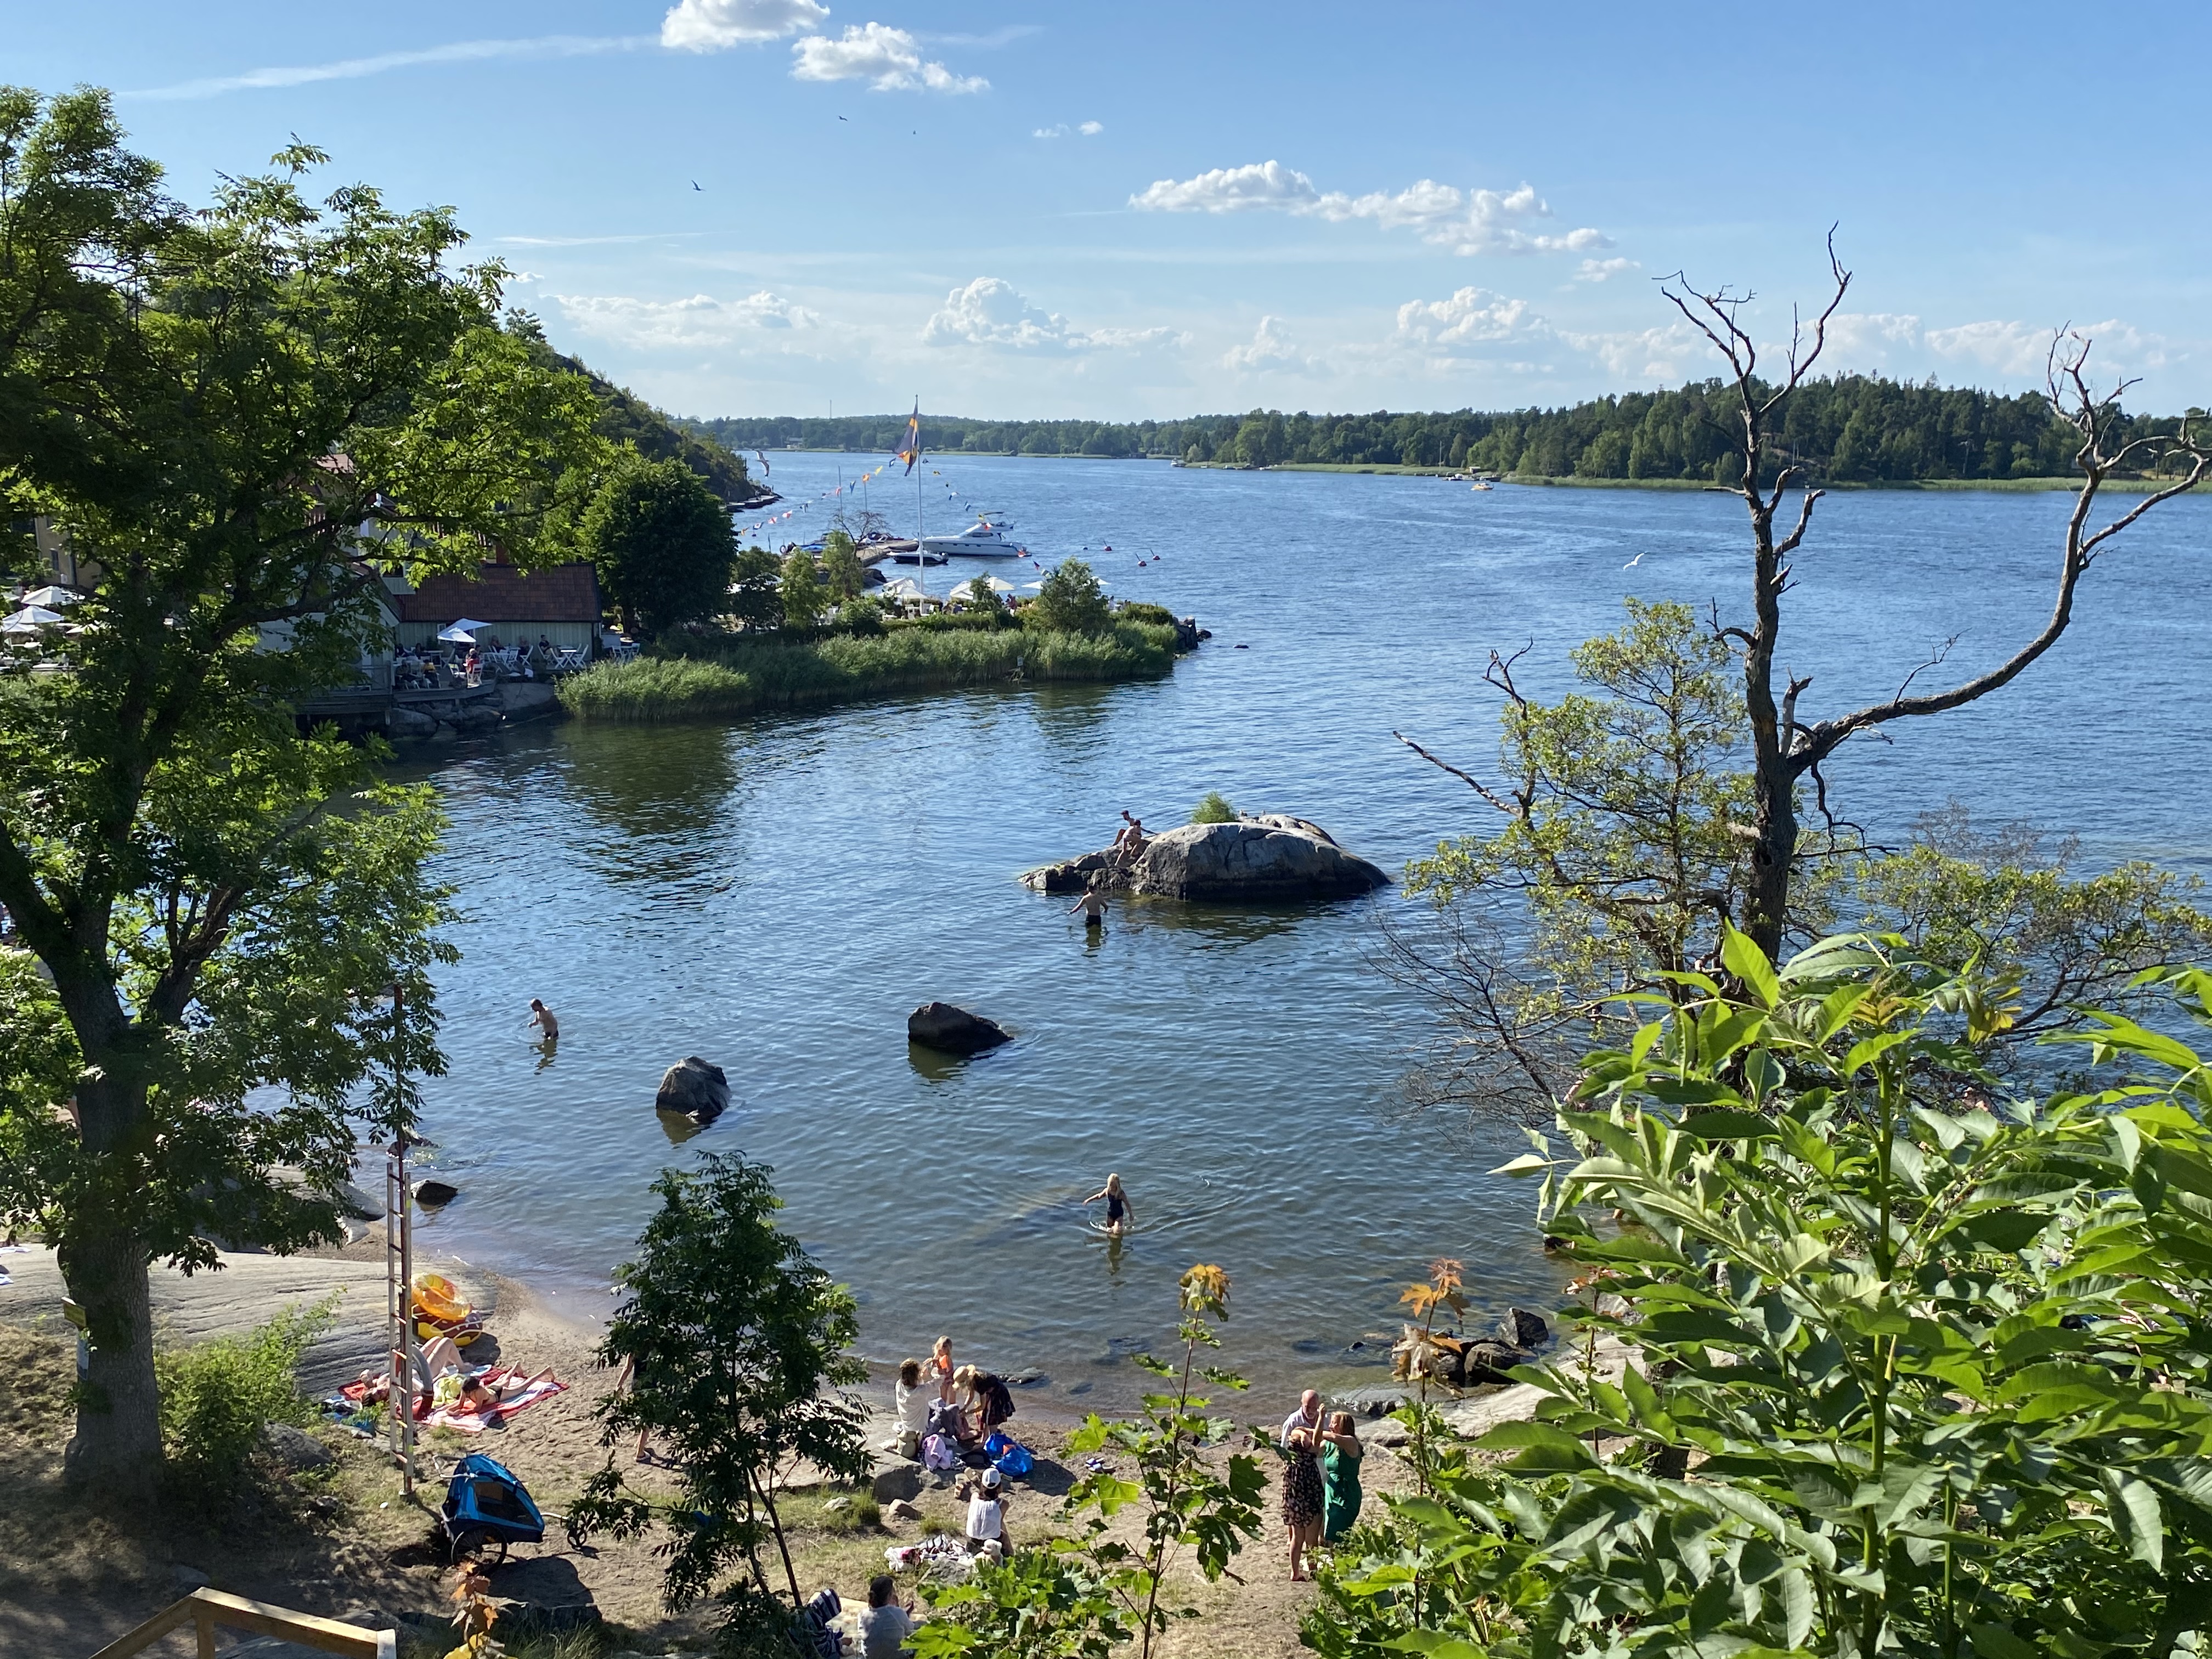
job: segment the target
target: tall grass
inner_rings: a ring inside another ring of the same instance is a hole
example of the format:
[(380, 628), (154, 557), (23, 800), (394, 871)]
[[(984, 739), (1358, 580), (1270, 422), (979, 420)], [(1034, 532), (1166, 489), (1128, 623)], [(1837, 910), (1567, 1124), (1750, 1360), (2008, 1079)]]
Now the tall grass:
[(628, 664), (603, 663), (563, 681), (558, 692), (564, 707), (579, 718), (641, 723), (723, 718), (744, 714), (1011, 681), (1114, 681), (1163, 675), (1173, 668), (1174, 629), (1124, 621), (1103, 635), (1042, 633), (1025, 629), (950, 630), (902, 628), (880, 636), (839, 635), (802, 643), (732, 641), (708, 657), (638, 659)]

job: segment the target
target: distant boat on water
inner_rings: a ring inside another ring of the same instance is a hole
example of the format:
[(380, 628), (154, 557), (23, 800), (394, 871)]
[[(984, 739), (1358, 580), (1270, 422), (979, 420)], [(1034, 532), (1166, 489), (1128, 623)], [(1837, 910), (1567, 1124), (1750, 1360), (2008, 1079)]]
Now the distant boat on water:
[(1012, 559), (1027, 556), (1027, 550), (1005, 534), (1011, 524), (988, 513), (979, 514), (975, 524), (955, 536), (933, 536), (920, 538), (919, 547), (921, 554), (982, 559)]

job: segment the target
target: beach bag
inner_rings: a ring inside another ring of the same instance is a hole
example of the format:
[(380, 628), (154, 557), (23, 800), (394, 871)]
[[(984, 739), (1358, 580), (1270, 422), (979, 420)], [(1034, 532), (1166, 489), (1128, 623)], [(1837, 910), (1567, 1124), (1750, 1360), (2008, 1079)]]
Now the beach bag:
[(1026, 1479), (1032, 1472), (1035, 1462), (1033, 1455), (1027, 1448), (1006, 1437), (994, 1434), (985, 1449), (994, 1456), (995, 1466), (1002, 1475), (1010, 1479)]
[(960, 1466), (960, 1459), (951, 1442), (945, 1435), (932, 1433), (921, 1443), (921, 1461), (924, 1466), (931, 1470), (943, 1472), (951, 1470)]

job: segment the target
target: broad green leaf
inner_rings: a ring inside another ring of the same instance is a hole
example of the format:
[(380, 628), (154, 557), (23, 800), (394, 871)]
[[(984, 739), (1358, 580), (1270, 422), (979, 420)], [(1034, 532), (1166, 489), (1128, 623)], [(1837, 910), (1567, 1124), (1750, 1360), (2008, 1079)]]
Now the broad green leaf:
[(1722, 958), (1724, 968), (1757, 997), (1764, 1007), (1772, 1010), (1780, 998), (1780, 980), (1763, 951), (1751, 939), (1724, 921), (1723, 925)]
[(2128, 1543), (2131, 1558), (2144, 1562), (2154, 1572), (2161, 1571), (2164, 1534), (2161, 1509), (2157, 1493), (2148, 1482), (2107, 1468), (2100, 1475), (2115, 1531)]
[(1850, 1077), (1893, 1048), (1911, 1040), (1911, 1032), (1883, 1032), (1861, 1040), (1849, 1051), (1840, 1068), (1844, 1077)]
[(1534, 1152), (1522, 1154), (1488, 1172), (1492, 1175), (1522, 1175), (1551, 1168), (1552, 1159)]
[(1706, 1139), (1778, 1139), (1780, 1133), (1774, 1121), (1758, 1113), (1724, 1109), (1687, 1112), (1676, 1125), (1682, 1133)]

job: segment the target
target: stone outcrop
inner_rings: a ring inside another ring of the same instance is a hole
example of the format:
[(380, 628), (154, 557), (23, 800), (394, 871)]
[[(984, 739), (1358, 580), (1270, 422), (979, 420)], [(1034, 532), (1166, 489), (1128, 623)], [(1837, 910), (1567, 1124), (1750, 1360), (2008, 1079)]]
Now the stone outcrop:
[(729, 1103), (729, 1091), (725, 1071), (697, 1056), (691, 1056), (666, 1070), (657, 1091), (655, 1105), (658, 1111), (690, 1117), (700, 1123), (708, 1122), (724, 1113)]
[(975, 1054), (1011, 1041), (1009, 1033), (993, 1021), (945, 1002), (932, 1001), (917, 1007), (908, 1018), (908, 1040), (941, 1052), (960, 1055)]
[(1525, 1309), (1511, 1306), (1501, 1318), (1500, 1331), (1504, 1340), (1509, 1345), (1522, 1348), (1535, 1348), (1550, 1340), (1551, 1332), (1547, 1322), (1540, 1315)]
[(1135, 855), (1110, 849), (1025, 873), (1024, 882), (1046, 893), (1080, 891), (1101, 877), (1110, 890), (1206, 902), (1268, 902), (1340, 898), (1364, 895), (1390, 881), (1378, 866), (1346, 850), (1326, 831), (1308, 821), (1284, 815), (1261, 815), (1224, 823), (1185, 824), (1149, 838)]

